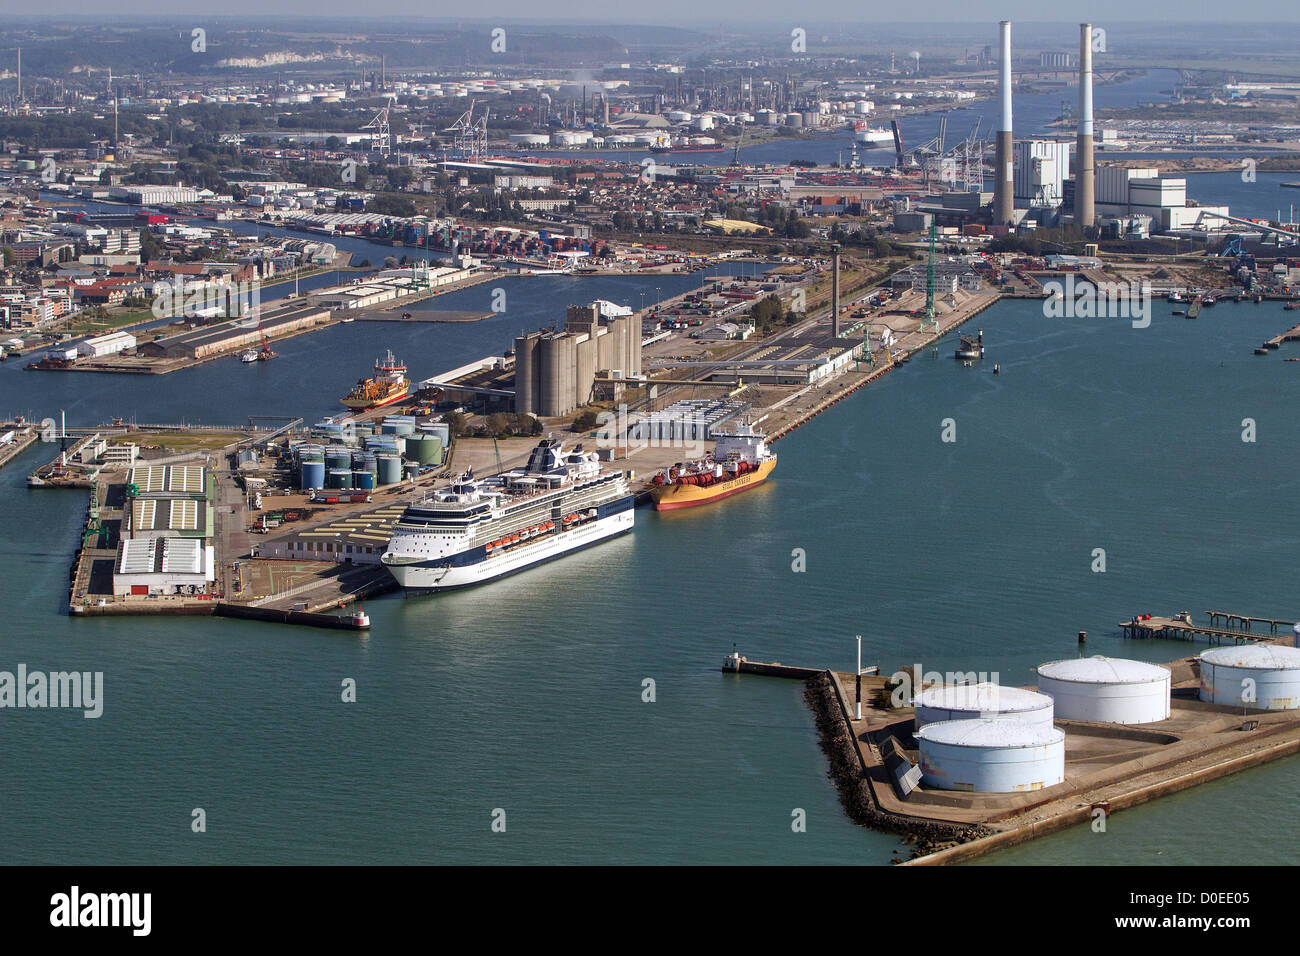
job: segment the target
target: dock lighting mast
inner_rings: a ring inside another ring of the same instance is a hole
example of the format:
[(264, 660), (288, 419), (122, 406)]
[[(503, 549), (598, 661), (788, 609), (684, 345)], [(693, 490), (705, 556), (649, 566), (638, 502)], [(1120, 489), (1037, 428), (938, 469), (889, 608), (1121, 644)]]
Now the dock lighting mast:
[(938, 327), (935, 317), (934, 301), (935, 285), (935, 226), (932, 218), (929, 229), (926, 288), (926, 313), (921, 323), (919, 331), (924, 331), (927, 321), (934, 332)]
[(840, 258), (841, 246), (838, 242), (831, 245), (832, 255), (832, 327), (833, 337), (838, 339), (840, 335)]
[(856, 712), (855, 720), (862, 721), (861, 690), (861, 677), (862, 673), (861, 652), (862, 639), (861, 635), (857, 635), (857, 658), (856, 681)]

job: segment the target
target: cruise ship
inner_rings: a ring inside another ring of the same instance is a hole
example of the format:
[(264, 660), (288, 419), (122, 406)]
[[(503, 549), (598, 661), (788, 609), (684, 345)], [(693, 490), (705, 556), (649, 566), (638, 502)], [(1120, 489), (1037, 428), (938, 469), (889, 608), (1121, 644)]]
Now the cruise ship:
[(533, 450), (525, 469), (503, 474), (490, 482), (475, 480), (471, 471), (461, 475), (450, 487), (408, 507), (397, 522), (381, 562), (407, 592), (435, 592), (465, 587), (489, 581), (633, 530), (635, 497), (630, 489), (630, 472), (602, 472), (595, 454), (583, 452), (581, 444), (568, 452), (558, 441), (543, 439)]

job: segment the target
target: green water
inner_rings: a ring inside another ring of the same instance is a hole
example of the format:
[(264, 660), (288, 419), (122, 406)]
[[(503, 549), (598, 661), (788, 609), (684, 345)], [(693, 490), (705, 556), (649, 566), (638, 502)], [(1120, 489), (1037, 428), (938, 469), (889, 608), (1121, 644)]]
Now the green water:
[[(86, 500), (78, 493), (25, 491), (21, 475), (49, 452), (35, 449), (0, 474), (0, 557), (6, 602), (0, 668), (103, 670), (104, 717), (91, 721), (69, 711), (0, 711), (6, 784), (0, 862), (422, 862), (887, 863), (899, 842), (851, 825), (842, 813), (797, 683), (718, 673), (734, 641), (749, 658), (852, 669), (855, 633), (864, 635), (864, 662), (998, 672), (1003, 683), (1032, 683), (1032, 665), (1076, 654), (1075, 632), (1089, 630), (1088, 651), (1161, 661), (1193, 651), (1187, 644), (1121, 641), (1113, 624), (1136, 613), (1223, 607), (1282, 618), (1296, 612), (1295, 563), (1300, 533), (1292, 508), (1300, 481), (1300, 365), (1250, 354), (1254, 344), (1292, 324), (1277, 306), (1221, 304), (1191, 323), (1159, 303), (1150, 329), (1106, 319), (1046, 319), (1035, 302), (1005, 302), (979, 316), (990, 357), (976, 369), (952, 361), (950, 342), (859, 392), (781, 442), (774, 481), (716, 507), (662, 515), (640, 510), (634, 534), (490, 586), (433, 598), (372, 600), (369, 636), (213, 620), (71, 620), (59, 613)], [(1072, 831), (990, 858), (990, 863), (1278, 863), (1288, 840), (1244, 840), (1242, 826), (1204, 825), (1239, 807), (1268, 806), (1271, 819), (1294, 819), (1300, 762), (1288, 760), (1112, 817), (1108, 835)], [(226, 420), (219, 393), (195, 393), (182, 374), (150, 384), (160, 411), (174, 394), (211, 420)], [(108, 387), (83, 403), (98, 414), (112, 411)], [(190, 832), (193, 808), (206, 809), (207, 833)], [(339, 700), (343, 679), (357, 680), (357, 703)], [(1093, 548), (1106, 549), (1107, 572), (1092, 573)], [(1241, 441), (1243, 418), (1256, 420), (1257, 442)], [(940, 442), (943, 419), (955, 420), (957, 442)], [(491, 832), (493, 809), (506, 810), (506, 833)], [(806, 550), (807, 572), (790, 570), (794, 548)], [(793, 810), (806, 811), (807, 832), (791, 832)], [(655, 680), (655, 703), (642, 702), (643, 679)]]

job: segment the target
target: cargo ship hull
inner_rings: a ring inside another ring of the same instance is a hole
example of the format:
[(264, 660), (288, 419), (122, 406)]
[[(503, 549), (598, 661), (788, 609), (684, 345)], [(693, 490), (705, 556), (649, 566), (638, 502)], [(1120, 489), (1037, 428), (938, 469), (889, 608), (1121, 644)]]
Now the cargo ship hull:
[(350, 408), (361, 411), (389, 406), (401, 401), (407, 397), (409, 389), (403, 388), (395, 391), (390, 395), (379, 400), (365, 399), (356, 399), (348, 397), (341, 399), (341, 403)]
[(651, 493), (656, 510), (672, 510), (700, 506), (726, 498), (764, 483), (776, 465), (776, 459), (772, 458), (761, 463), (757, 470), (726, 481), (721, 481), (707, 487), (688, 484), (674, 484), (651, 487)]

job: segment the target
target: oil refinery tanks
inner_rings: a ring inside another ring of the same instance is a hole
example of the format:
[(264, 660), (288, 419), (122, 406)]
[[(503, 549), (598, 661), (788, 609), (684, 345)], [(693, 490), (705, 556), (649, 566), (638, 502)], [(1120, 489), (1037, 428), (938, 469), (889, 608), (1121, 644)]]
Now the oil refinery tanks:
[(1200, 654), (1200, 701), (1259, 710), (1287, 710), (1300, 708), (1300, 649), (1272, 644), (1254, 644), (1210, 649)]
[(1164, 720), (1170, 716), (1170, 670), (1158, 665), (1131, 660), (1096, 656), (1087, 658), (1061, 660), (1040, 665), (1038, 691), (1053, 698), (1056, 719), (1125, 724), (1140, 724)]
[(928, 724), (947, 721), (977, 719), (1018, 719), (1028, 723), (1052, 727), (1054, 711), (1052, 698), (1040, 693), (986, 682), (976, 684), (958, 685), (946, 684), (925, 688), (915, 700), (915, 728), (919, 730)]
[(1013, 719), (969, 719), (930, 723), (915, 733), (920, 752), (922, 779), (926, 786), (945, 790), (1008, 793), (1039, 790), (1064, 782), (1065, 733), (1051, 725), (1033, 724)]
[(379, 485), (387, 485), (399, 483), (402, 478), (402, 464), (400, 456), (380, 454), (376, 457), (377, 465), (377, 480)]
[(302, 461), (300, 467), (300, 489), (322, 489), (325, 485), (325, 465), (323, 461)]

